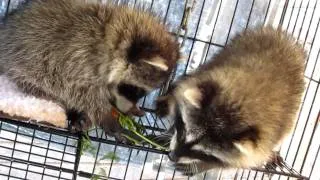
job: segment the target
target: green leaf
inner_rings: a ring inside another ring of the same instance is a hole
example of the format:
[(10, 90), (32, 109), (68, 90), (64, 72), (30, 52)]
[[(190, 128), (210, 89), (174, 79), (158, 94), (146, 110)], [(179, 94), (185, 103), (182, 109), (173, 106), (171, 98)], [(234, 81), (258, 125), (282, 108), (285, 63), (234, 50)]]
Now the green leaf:
[(138, 133), (143, 134), (143, 130), (144, 132), (145, 130), (144, 126), (143, 126), (137, 122), (133, 120), (132, 122), (133, 122), (137, 132), (140, 132)]
[(99, 174), (103, 176), (107, 176), (107, 172), (102, 168), (100, 168), (100, 170)]
[(96, 148), (93, 146), (92, 145), (91, 140), (87, 133), (83, 133), (85, 134), (83, 135), (81, 140), (82, 144), (81, 142), (82, 146), (79, 148), (81, 148), (80, 150), (80, 154), (83, 155), (85, 151), (86, 152), (89, 152), (92, 156), (96, 156)]
[(141, 143), (141, 142), (131, 137), (130, 136), (123, 133), (121, 134), (129, 140), (136, 145), (142, 144)]
[(106, 154), (99, 160), (102, 160), (109, 159), (117, 162), (121, 159), (114, 153), (114, 152), (110, 152)]
[(93, 156), (95, 157), (96, 155), (96, 148), (95, 147), (90, 145), (90, 148), (89, 146), (87, 152), (88, 152)]
[(131, 118), (122, 114), (121, 113), (119, 117), (119, 121), (121, 125), (121, 126), (131, 131), (135, 130), (135, 127), (132, 121), (133, 121)]
[(91, 178), (91, 180), (96, 180), (100, 179), (100, 176), (98, 175), (93, 175)]
[[(143, 129), (141, 125), (140, 124), (136, 122), (128, 116), (125, 115), (119, 112), (119, 119), (120, 124), (123, 128), (128, 130), (134, 133), (135, 134), (144, 141), (161, 150), (166, 150), (167, 148), (149, 139), (143, 135)], [(138, 140), (132, 137), (130, 137), (126, 135), (125, 137), (136, 144), (139, 144), (137, 143), (142, 141), (140, 140)]]

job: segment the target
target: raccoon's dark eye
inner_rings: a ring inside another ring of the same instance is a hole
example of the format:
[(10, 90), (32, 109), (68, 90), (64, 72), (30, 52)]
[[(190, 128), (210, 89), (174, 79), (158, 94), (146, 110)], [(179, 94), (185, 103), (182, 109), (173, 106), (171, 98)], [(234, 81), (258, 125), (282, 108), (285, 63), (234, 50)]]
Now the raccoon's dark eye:
[(146, 91), (143, 89), (139, 87), (132, 85), (124, 83), (120, 83), (118, 87), (118, 92), (123, 96), (129, 100), (135, 102), (136, 102), (141, 98), (146, 95)]

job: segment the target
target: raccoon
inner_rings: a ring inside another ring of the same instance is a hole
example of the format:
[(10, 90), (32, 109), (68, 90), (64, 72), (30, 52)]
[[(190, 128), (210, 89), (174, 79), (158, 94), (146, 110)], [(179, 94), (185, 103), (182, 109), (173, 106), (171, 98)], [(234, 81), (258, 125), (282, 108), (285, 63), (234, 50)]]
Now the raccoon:
[(146, 8), (134, 9), (125, 4), (120, 5), (95, 3), (89, 3), (84, 0), (35, 0), (30, 2), (22, 9), (9, 16), (4, 26), (0, 28), (0, 65), (2, 72), (18, 85), (26, 93), (53, 100), (58, 102), (73, 114), (73, 112), (81, 112), (81, 116), (90, 120), (87, 126), (91, 126), (91, 122), (102, 127), (109, 133), (117, 132), (120, 124), (113, 120), (108, 119), (110, 110), (113, 106), (123, 113), (130, 115), (143, 115), (142, 111), (136, 107), (137, 101), (149, 92), (162, 85), (168, 78), (179, 57), (179, 46), (177, 41), (167, 30), (164, 23)]
[(169, 159), (174, 162), (178, 170), (181, 170), (188, 174), (198, 173), (213, 168), (246, 168), (259, 166), (271, 159), (274, 147), (281, 143), (284, 138), (290, 133), (295, 121), (295, 116), (299, 106), (304, 88), (304, 75), (303, 77), (305, 53), (302, 47), (295, 42), (295, 40), (280, 30), (275, 30), (270, 27), (260, 27), (255, 29), (248, 30), (239, 34), (211, 61), (201, 67), (195, 72), (177, 82), (167, 95), (159, 98), (157, 104), (157, 111), (160, 117), (169, 116), (173, 121), (173, 136), (170, 143)]

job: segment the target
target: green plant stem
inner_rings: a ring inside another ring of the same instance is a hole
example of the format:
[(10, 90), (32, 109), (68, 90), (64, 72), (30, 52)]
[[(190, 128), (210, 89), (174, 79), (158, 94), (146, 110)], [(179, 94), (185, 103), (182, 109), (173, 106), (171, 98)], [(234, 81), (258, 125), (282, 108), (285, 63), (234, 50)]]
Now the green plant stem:
[(145, 141), (154, 146), (162, 150), (166, 150), (166, 148), (150, 140), (139, 133), (137, 131), (133, 130), (134, 133)]
[[(166, 148), (155, 142), (154, 142), (143, 135), (139, 132), (140, 130), (139, 126), (138, 125), (135, 121), (119, 112), (119, 119), (120, 123), (123, 128), (127, 129), (132, 132), (145, 141), (150, 144), (161, 150), (167, 150), (167, 148)], [(132, 141), (136, 144), (139, 144), (139, 141), (135, 140), (134, 138), (130, 137), (127, 135), (123, 134), (126, 138)]]

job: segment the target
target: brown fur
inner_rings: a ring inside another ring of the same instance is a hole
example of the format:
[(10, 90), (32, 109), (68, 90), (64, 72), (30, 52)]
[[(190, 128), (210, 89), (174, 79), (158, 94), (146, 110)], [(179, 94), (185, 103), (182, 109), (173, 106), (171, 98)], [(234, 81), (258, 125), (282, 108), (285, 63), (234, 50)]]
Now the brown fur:
[[(0, 66), (9, 78), (17, 83), (25, 92), (54, 99), (62, 104), (68, 109), (72, 109), (86, 113), (91, 120), (98, 125), (102, 125), (106, 130), (115, 131), (112, 127), (114, 122), (110, 122), (106, 118), (111, 106), (111, 100), (115, 98), (111, 91), (120, 83), (128, 83), (149, 91), (158, 87), (167, 79), (179, 56), (178, 44), (167, 32), (165, 27), (159, 20), (149, 13), (142, 10), (135, 10), (124, 5), (120, 6), (109, 4), (88, 4), (81, 0), (34, 0), (23, 9), (10, 16), (5, 26), (0, 28)], [(164, 71), (145, 62), (155, 57), (161, 57), (168, 69)]]
[[(210, 62), (202, 67), (198, 71), (176, 84), (176, 88), (169, 94), (167, 102), (162, 97), (158, 107), (166, 107), (161, 113), (167, 112), (176, 105), (181, 113), (186, 130), (183, 134), (194, 136), (197, 145), (202, 145), (196, 150), (207, 149), (206, 154), (218, 158), (208, 162), (205, 157), (201, 162), (196, 163), (200, 171), (210, 168), (225, 167), (246, 167), (259, 166), (270, 158), (273, 148), (280, 143), (290, 132), (294, 124), (295, 116), (300, 104), (301, 96), (304, 90), (304, 80), (303, 75), (305, 54), (303, 48), (292, 38), (280, 31), (268, 27), (245, 31), (237, 36)], [(196, 153), (183, 148), (184, 139), (171, 142), (171, 155), (175, 161), (179, 163), (179, 159), (194, 157)], [(208, 137), (210, 142), (196, 137)], [(192, 167), (181, 166), (192, 172)], [(175, 110), (170, 110), (173, 117), (177, 118), (177, 114), (172, 114)]]
[[(296, 43), (294, 39), (286, 35), (282, 32), (273, 30), (272, 28), (264, 28), (256, 30), (249, 30), (234, 38), (230, 43), (206, 68), (211, 69), (213, 78), (220, 86), (222, 90), (221, 94), (228, 94), (228, 101), (241, 104), (241, 114), (244, 121), (249, 124), (257, 124), (267, 134), (274, 133), (275, 139), (279, 139), (285, 134), (289, 133), (292, 128), (294, 121), (296, 112), (299, 107), (301, 96), (304, 90), (304, 80), (303, 75), (305, 54), (301, 45)], [(273, 128), (281, 128), (281, 131), (274, 131)]]

